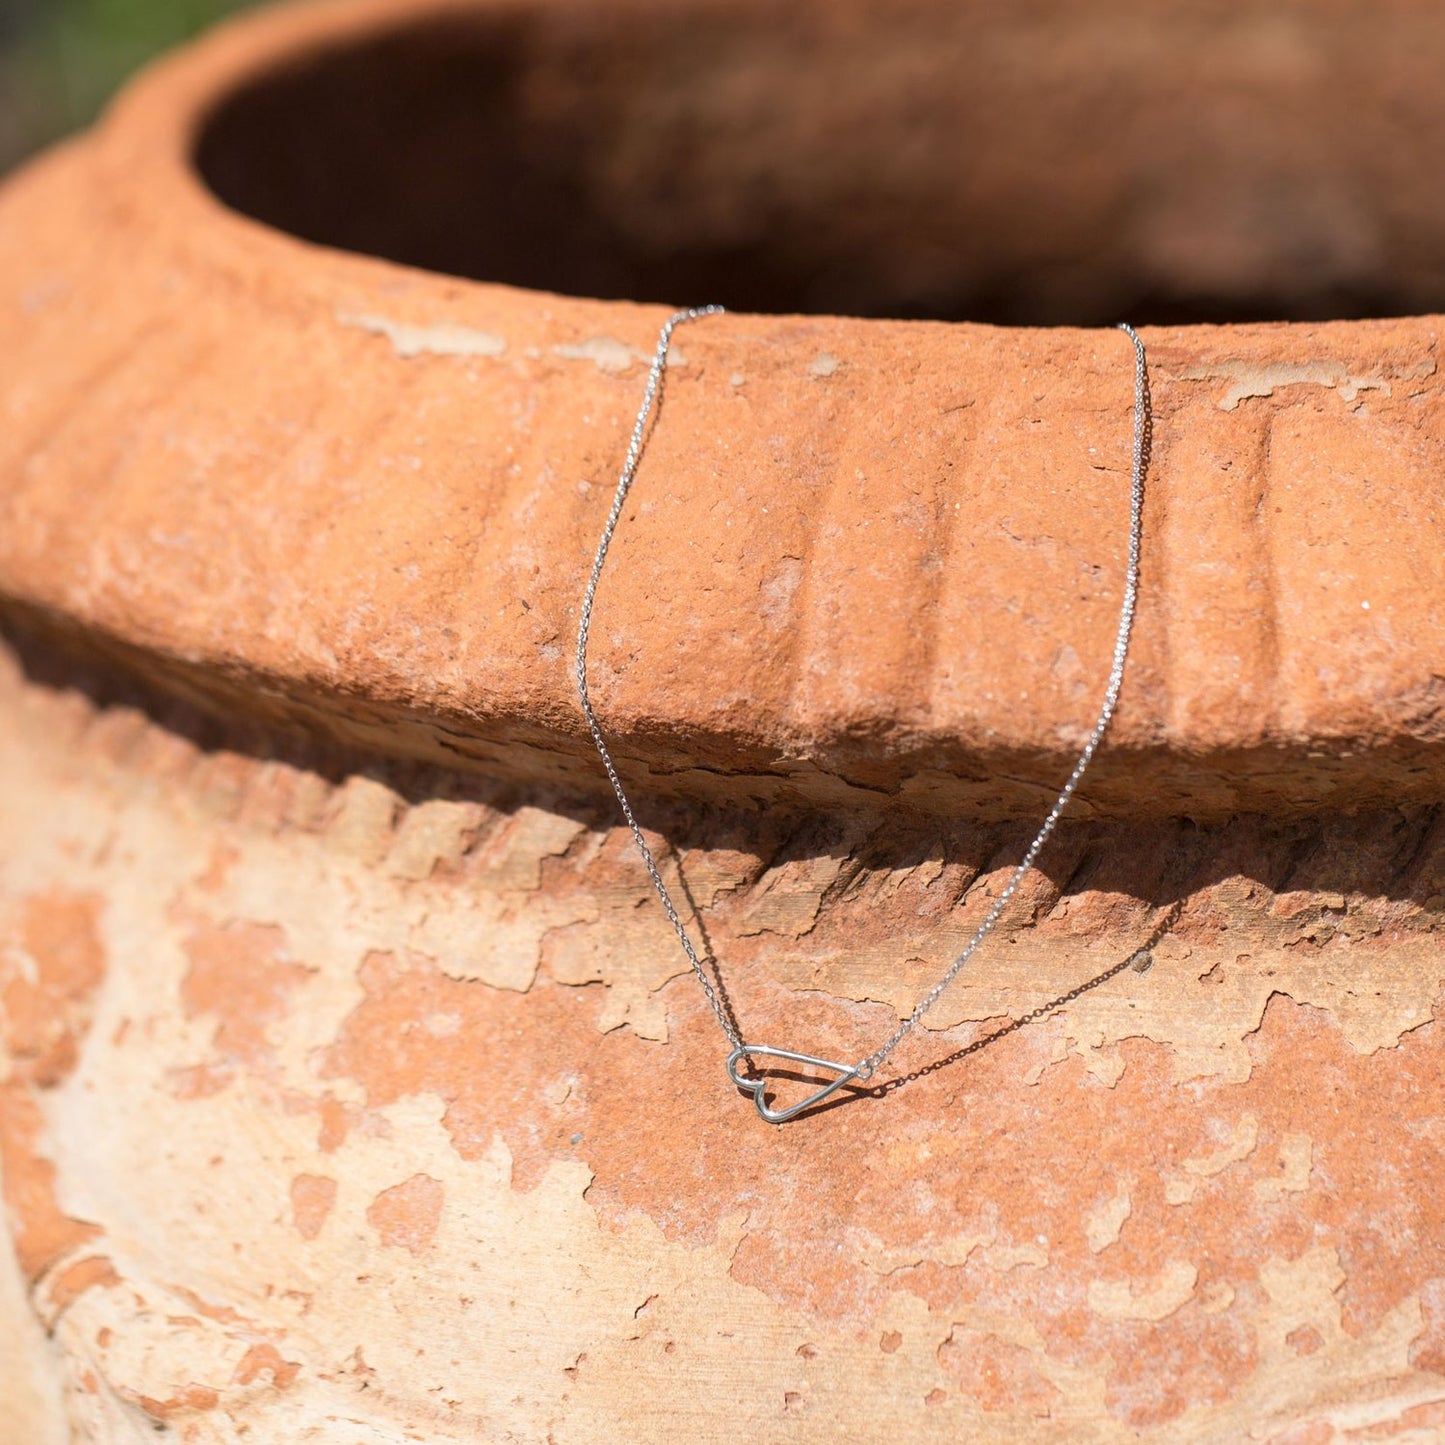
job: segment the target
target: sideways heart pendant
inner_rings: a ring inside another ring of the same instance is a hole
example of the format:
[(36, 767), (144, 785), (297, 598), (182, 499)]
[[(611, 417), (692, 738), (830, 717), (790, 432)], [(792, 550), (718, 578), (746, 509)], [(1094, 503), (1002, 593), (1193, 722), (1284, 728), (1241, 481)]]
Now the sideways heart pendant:
[[(627, 450), (583, 594), (577, 624), (575, 672), (578, 699), (590, 733), (648, 875), (708, 1005), (732, 1050), (727, 1059), (727, 1073), (739, 1090), (751, 1096), (762, 1120), (778, 1125), (822, 1105), (844, 1087), (856, 1092), (922, 1022), (995, 926), (1049, 836), (1105, 734), (1118, 701), (1138, 593), (1145, 484), (1153, 443), (1153, 417), (1146, 351), (1139, 334), (1127, 323), (1118, 323), (1132, 344), (1134, 356), (1134, 413), (1127, 565), (1112, 663), (1100, 713), (1074, 768), (1006, 885), (996, 895), (965, 946), (942, 970), (908, 1015), (855, 1066), (783, 1049), (746, 1045), (704, 933), (701, 950), (695, 944), (672, 897), (628, 799), (589, 694), (587, 652), (599, 582), (653, 425), (676, 327), (721, 313), (722, 307), (711, 305), (675, 310), (662, 324)], [(779, 1061), (767, 1066), (773, 1075), (803, 1075), (806, 1088), (814, 1075), (830, 1081), (791, 1107), (770, 1107), (766, 1092), (768, 1079), (753, 1076), (757, 1060)], [(749, 1077), (739, 1072), (746, 1060)]]
[[(849, 1065), (797, 1052), (764, 1046), (751, 1045), (735, 1048), (727, 1058), (727, 1071), (733, 1083), (742, 1091), (751, 1094), (760, 1117), (770, 1124), (780, 1124), (793, 1118), (827, 1099), (846, 1085), (867, 1080), (872, 1074), (872, 1068), (863, 1064)], [(767, 1104), (764, 1093), (768, 1082), (765, 1078), (749, 1078), (738, 1074), (739, 1063), (748, 1057), (784, 1060), (838, 1076), (803, 1100), (786, 1108), (774, 1109)]]

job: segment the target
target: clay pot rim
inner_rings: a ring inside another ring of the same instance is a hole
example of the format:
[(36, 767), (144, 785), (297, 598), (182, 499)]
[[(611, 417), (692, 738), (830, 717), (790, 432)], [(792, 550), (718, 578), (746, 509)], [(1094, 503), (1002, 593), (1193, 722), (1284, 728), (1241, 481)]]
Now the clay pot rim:
[[(292, 0), (224, 20), (197, 40), (148, 65), (119, 92), (93, 133), (99, 171), (134, 195), (138, 172), (155, 194), (145, 199), (175, 246), (197, 265), (230, 275), (264, 292), (277, 272), (288, 276), (287, 292), (295, 299), (297, 267), (284, 262), (313, 257), (304, 285), (311, 299), (328, 302), (338, 293), (401, 278), (428, 291), (434, 302), (503, 301), (516, 318), (516, 301), (586, 308), (591, 317), (664, 318), (674, 307), (661, 303), (611, 299), (459, 276), (295, 236), (231, 207), (207, 185), (194, 157), (206, 125), (224, 100), (277, 64), (345, 42), (440, 16), (515, 9), (518, 0), (415, 0), (402, 19), (395, 0)], [(802, 317), (863, 328), (946, 328), (1004, 337), (1042, 331), (1062, 338), (1094, 336), (1111, 328), (1101, 325), (1013, 325), (971, 320), (873, 318), (829, 312), (751, 312), (729, 308), (729, 315), (745, 320), (751, 331), (788, 326)], [(1379, 323), (1375, 317), (1316, 321), (1254, 320), (1139, 326), (1142, 335), (1164, 335), (1209, 351), (1222, 333), (1251, 338), (1279, 333), (1302, 335), (1319, 326), (1365, 328)], [(1439, 324), (1445, 312), (1381, 317), (1394, 326)], [(674, 306), (707, 304), (709, 297), (678, 297)], [(554, 0), (530, 0), (535, 7), (548, 8)], [(140, 154), (147, 164), (130, 164)]]
[[(298, 237), (230, 207), (205, 181), (195, 160), (198, 143), (217, 106), (277, 63), (326, 50), (332, 44), (397, 27), (396, 0), (303, 0), (237, 15), (142, 69), (116, 96), (93, 133), (99, 172), (134, 193), (137, 173), (156, 191), (152, 214), (164, 215), (164, 229), (187, 259), (204, 268), (222, 272), (264, 292), (278, 273), (288, 277), (287, 289), (294, 297), (298, 272), (305, 272), (305, 289), (317, 300), (343, 288), (376, 286), (379, 278), (398, 276), (429, 283), (441, 299), (454, 303), (458, 295), (550, 295), (506, 285), (453, 276)], [(503, 7), (508, 0), (419, 0), (409, 19)], [(304, 268), (289, 263), (305, 256), (312, 262)], [(631, 310), (630, 302), (596, 303)], [(147, 164), (134, 166), (131, 159), (142, 153)], [(560, 303), (583, 299), (557, 294)]]
[[(82, 532), (72, 525), (92, 479), (84, 455), (53, 492), (39, 493), (5, 565), (5, 610), (150, 679), (162, 691), (340, 736), (373, 750), (599, 793), (599, 769), (564, 665), (543, 664), (519, 624), (474, 627), (479, 615), (448, 612), (463, 596), (444, 566), (428, 574), (438, 622), (417, 653), (410, 594), (391, 598), (358, 635), (335, 628), (371, 552), (332, 566), (319, 602), (310, 571), (288, 580), (280, 598), (253, 586), (238, 629), (233, 597), (193, 612), (194, 581), (176, 552), (155, 550), (152, 529), (167, 507), (193, 507), (195, 482), (176, 466), (126, 511)], [(338, 320), (355, 333), (358, 303), (405, 297), (408, 324), (478, 325), (531, 355), (604, 332), (648, 350), (668, 306), (576, 296), (458, 277), (302, 239), (232, 209), (201, 179), (196, 146), (216, 107), (270, 67), (428, 17), (550, 7), (560, 0), (311, 0), (238, 18), (148, 70), (117, 99), (98, 129), (7, 191), (45, 216), (50, 181), (84, 197), (84, 224), (114, 225), (120, 248), (82, 232), (80, 271), (103, 257), (110, 287), (133, 251), (143, 260), (150, 284), (139, 305), (173, 293), (206, 300), (198, 328), (213, 348), (241, 314), (266, 313), (266, 326), (332, 342)], [(893, 653), (881, 649), (879, 681), (860, 690), (845, 682), (797, 712), (785, 687), (763, 719), (720, 713), (711, 677), (700, 695), (637, 686), (617, 699), (612, 732), (619, 757), (648, 770), (647, 786), (658, 792), (853, 810), (977, 808), (984, 817), (1037, 816), (1044, 781), (1067, 773), (1083, 708), (1020, 714), (987, 691), (987, 673), (918, 704), (888, 670)], [(1258, 675), (1256, 692), (1219, 707), (1212, 674), (1173, 675), (1166, 614), (1156, 616), (1157, 675), (1126, 686), (1109, 751), (1089, 777), (1100, 816), (1300, 810), (1438, 800), (1443, 770), (1427, 676), (1434, 663), (1427, 634), (1404, 638), (1352, 680), (1342, 701), (1320, 683), (1279, 709), (1280, 669)], [(696, 339), (705, 365), (742, 333), (755, 351), (798, 364), (800, 345), (855, 348), (859, 363), (845, 372), (849, 416), (863, 429), (880, 413), (900, 342), (977, 355), (994, 389), (1041, 361), (1101, 378), (1101, 327), (1043, 327), (736, 312)], [(1181, 404), (1218, 405), (1213, 366), (1273, 366), (1329, 348), (1329, 356), (1413, 359), (1442, 327), (1439, 316), (1319, 323), (1273, 321), (1146, 328), (1154, 374)], [(202, 489), (204, 532), (239, 576), (268, 576), (270, 541), (234, 525), (233, 494), (220, 482)], [(583, 546), (572, 537), (552, 574), (546, 623), (566, 634), (597, 536), (589, 516)], [(90, 569), (100, 548), (127, 548), (155, 565), (95, 588)], [(1171, 594), (1167, 577), (1154, 606), (1215, 605), (1212, 587), (1194, 577)], [(1330, 620), (1300, 614), (1291, 645), (1301, 657)], [(1124, 375), (1107, 364), (1108, 407), (1127, 417)], [(68, 542), (61, 564), (32, 542), (52, 535)], [(94, 307), (64, 312), (60, 327), (88, 327)], [(455, 565), (461, 543), (443, 533), (435, 555)], [(473, 649), (451, 649), (446, 621), (458, 622)], [(555, 538), (583, 512), (562, 500)], [(619, 417), (641, 391), (634, 366)], [(44, 339), (69, 367), (78, 348)], [(305, 515), (283, 511), (295, 536), (305, 537)], [(179, 333), (191, 325), (184, 304), (170, 312)], [(1305, 502), (1328, 493), (1328, 479), (1314, 478)], [(1105, 413), (1075, 411), (1076, 425)]]

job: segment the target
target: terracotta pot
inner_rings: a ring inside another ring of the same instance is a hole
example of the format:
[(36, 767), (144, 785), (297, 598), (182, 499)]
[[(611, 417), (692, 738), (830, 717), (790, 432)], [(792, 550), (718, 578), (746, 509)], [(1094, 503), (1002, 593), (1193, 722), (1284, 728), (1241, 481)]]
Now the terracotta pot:
[[(138, 81), (95, 132), (14, 176), (0, 200), (0, 599), (8, 640), (0, 706), (3, 1169), (16, 1261), (0, 1284), (1, 1384), (19, 1440), (296, 1440), (1369, 1439), (1445, 1423), (1445, 1199), (1439, 1194), (1445, 831), (1444, 404), (1436, 357), (1445, 252), (1438, 6), (881, 3), (413, 3), (289, 7), (230, 27)], [(569, 664), (578, 605), (666, 301), (738, 307), (685, 329), (598, 606), (594, 690), (629, 782), (710, 945), (747, 1038), (851, 1060), (887, 1036), (970, 936), (1067, 774), (1102, 694), (1123, 571), (1132, 372), (1126, 339), (1094, 325), (1124, 310), (1180, 323), (1147, 328), (1156, 406), (1140, 611), (1117, 723), (1062, 826), (985, 946), (872, 1092), (770, 1129), (725, 1077), (726, 1046), (646, 882), (576, 710)], [(987, 317), (1000, 324), (765, 314), (790, 306), (871, 316)]]

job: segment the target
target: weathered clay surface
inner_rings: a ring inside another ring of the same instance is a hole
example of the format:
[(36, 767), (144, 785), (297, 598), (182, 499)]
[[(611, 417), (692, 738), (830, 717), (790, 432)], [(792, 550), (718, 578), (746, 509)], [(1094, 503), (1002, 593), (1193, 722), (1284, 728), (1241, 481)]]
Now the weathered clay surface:
[[(1364, 1440), (1431, 1432), (1445, 1421), (1445, 1205), (1439, 1192), (1445, 831), (1437, 808), (1379, 811), (1331, 821), (1072, 825), (1061, 833), (991, 942), (899, 1062), (904, 1082), (775, 1131), (725, 1081), (724, 1046), (620, 828), (591, 803), (507, 793), (411, 770), (198, 745), (206, 724), (173, 712), (164, 728), (81, 677), (26, 681), (12, 658), (0, 691), (0, 992), (10, 1069), (0, 1121), (15, 1247), (80, 1441), (144, 1439), (157, 1423), (189, 1442), (723, 1438), (782, 1440), (877, 1438), (876, 1426), (912, 1439)], [(748, 1034), (853, 1058), (886, 1031), (958, 946), (1025, 844), (1023, 825), (953, 823), (928, 843), (878, 825), (678, 810), (664, 824)], [(1114, 976), (990, 1044), (972, 1045), (1112, 968)], [(1152, 941), (1151, 967), (1115, 968)]]
[[(0, 599), (217, 705), (254, 707), (392, 753), (591, 787), (597, 779), (572, 696), (569, 661), (580, 591), (637, 403), (661, 308), (557, 299), (318, 249), (227, 210), (197, 177), (191, 147), (216, 99), (288, 56), (432, 10), (389, 3), (307, 9), (241, 27), (164, 68), (129, 94), (97, 136), (12, 180), (1, 203)], [(1101, 696), (1122, 580), (1131, 392), (1129, 346), (1117, 332), (734, 315), (683, 333), (662, 416), (598, 606), (596, 689), (623, 757), (659, 791), (786, 803), (1032, 816), (1068, 766)], [(1081, 804), (1105, 816), (1429, 802), (1445, 787), (1441, 720), (1445, 517), (1438, 502), (1445, 420), (1435, 318), (1368, 323), (1149, 329), (1158, 411), (1139, 624), (1111, 750), (1096, 764)], [(605, 8), (542, 5), (505, 52), (541, 97)], [(688, 92), (661, 56), (652, 62), (676, 105)], [(501, 7), (449, 5), (446, 14), (502, 15)], [(832, 4), (800, 12), (827, 30)], [(264, 147), (263, 171), (290, 143)]]
[[(491, 24), (528, 120), (558, 125), (558, 75), (585, 49), (591, 98), (644, 97), (597, 174), (643, 235), (660, 235), (641, 180), (685, 114), (763, 117), (687, 151), (702, 182), (675, 224), (722, 227), (741, 191), (792, 246), (808, 229), (739, 158), (806, 153), (863, 165), (872, 99), (904, 96), (980, 26), (993, 76), (1036, 54), (1037, 25), (1062, 25), (1051, 64), (1115, 93), (1090, 55), (1154, 76), (1142, 3), (1025, 7), (799, 4), (778, 62), (714, 42), (676, 47), (701, 6), (379, 4), (310, 6), (250, 22), (156, 72), (87, 140), (28, 169), (0, 197), (0, 1077), (0, 1162), (12, 1256), (0, 1263), (0, 1440), (225, 1442), (836, 1440), (1324, 1441), (1432, 1438), (1445, 1431), (1445, 1198), (1441, 1198), (1445, 893), (1441, 464), (1445, 435), (1436, 320), (1150, 329), (1157, 417), (1139, 625), (1117, 726), (1080, 799), (989, 941), (875, 1090), (773, 1131), (725, 1079), (725, 1048), (601, 786), (569, 689), (575, 611), (662, 311), (443, 277), (301, 241), (225, 208), (198, 181), (193, 151), (230, 184), (216, 99), (287, 57), (441, 12)], [(688, 329), (597, 611), (595, 689), (671, 878), (716, 952), (728, 997), (749, 1038), (854, 1059), (904, 1018), (997, 896), (1093, 718), (1121, 584), (1131, 390), (1128, 345), (1115, 333), (738, 314)], [(1197, 227), (1223, 216), (1260, 286), (1402, 277), (1399, 295), (1431, 294), (1431, 218), (1403, 179), (1369, 235), (1347, 223), (1385, 148), (1326, 134), (1306, 212), (1323, 250), (1297, 257), (1268, 223), (1283, 153), (1233, 144), (1257, 119), (1248, 88), (1346, 114), (1384, 11), (1339, 4), (1309, 44), (1301, 5), (1240, 6), (1235, 26), (1180, 19), (1207, 91), (1230, 164), (1187, 195), (1155, 125), (1139, 171), (1059, 172), (1062, 209), (1103, 191), (1132, 218), (1108, 254), (1200, 276), (1223, 254)], [(789, 55), (878, 50), (879, 91), (858, 97), (820, 60), (818, 91), (759, 108)], [(1429, 151), (1439, 88), (1422, 44), (1396, 58), (1391, 95)], [(1013, 247), (1071, 295), (1036, 204), (980, 275)], [(1050, 78), (1029, 154), (1096, 109)], [(939, 185), (913, 132), (888, 163), (920, 197)], [(1009, 169), (985, 146), (974, 201), (1002, 204)], [(877, 208), (859, 207), (843, 238), (866, 258)], [(850, 124), (799, 133), (836, 90)], [(931, 212), (905, 207), (925, 279)]]

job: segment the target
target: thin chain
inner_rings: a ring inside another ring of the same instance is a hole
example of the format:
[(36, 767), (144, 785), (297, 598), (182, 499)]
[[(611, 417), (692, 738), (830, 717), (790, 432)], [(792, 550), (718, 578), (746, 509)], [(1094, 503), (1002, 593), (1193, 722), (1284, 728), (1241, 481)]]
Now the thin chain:
[[(1010, 878), (959, 955), (891, 1036), (856, 1066), (856, 1078), (868, 1080), (934, 1006), (993, 928), (1046, 842), (1100, 744), (1113, 715), (1120, 692), (1137, 597), (1144, 489), (1152, 442), (1152, 411), (1145, 347), (1132, 325), (1118, 324), (1135, 349), (1135, 389), (1129, 542), (1124, 594), (1105, 697), (1094, 728), (1055, 803)], [(576, 673), (579, 696), (589, 729), (635, 842), (672, 927), (722, 1029), (734, 1049), (746, 1052), (746, 1045), (706, 971), (670, 895), (624, 791), (589, 697), (586, 664), (587, 645), (597, 587), (623, 506), (634, 480), (676, 327), (687, 321), (722, 313), (723, 307), (714, 305), (677, 311), (662, 326), (644, 394), (584, 596), (578, 634)]]
[(735, 1050), (745, 1045), (705, 970), (670, 895), (624, 791), (589, 697), (587, 674), (587, 648), (596, 591), (618, 521), (635, 476), (645, 440), (649, 419), (660, 387), (674, 329), (683, 322), (723, 312), (721, 305), (681, 310), (670, 316), (661, 329), (640, 409), (632, 433), (612, 504), (597, 550), (582, 604), (576, 652), (576, 678), (581, 705), (598, 752), (653, 884), (685, 954), (724, 1033)]
[(1125, 322), (1117, 327), (1127, 335), (1135, 348), (1135, 389), (1129, 542), (1125, 585), (1112, 662), (1102, 706), (1090, 736), (1057, 799), (1011, 877), (959, 955), (889, 1039), (863, 1061), (863, 1077), (869, 1076), (921, 1022), (995, 925), (1054, 828), (1099, 745), (1113, 716), (1122, 682), (1129, 639), (1136, 606), (1141, 541), (1144, 486), (1152, 440), (1152, 413), (1145, 348), (1135, 329)]

